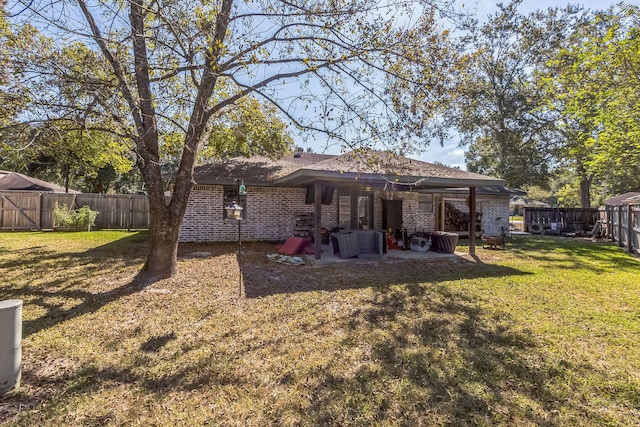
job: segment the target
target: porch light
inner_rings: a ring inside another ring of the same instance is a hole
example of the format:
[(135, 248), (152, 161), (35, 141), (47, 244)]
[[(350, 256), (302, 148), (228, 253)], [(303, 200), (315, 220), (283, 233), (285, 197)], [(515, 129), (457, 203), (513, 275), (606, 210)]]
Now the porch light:
[[(235, 200), (230, 205), (224, 208), (228, 219), (236, 220), (238, 227), (238, 249), (237, 256), (239, 271), (239, 296), (242, 297), (242, 273), (241, 250), (242, 243), (241, 238), (241, 227), (243, 207), (239, 205)], [(246, 203), (247, 190), (245, 184), (240, 179), (236, 179), (238, 186), (237, 190), (240, 203), (244, 202)]]
[(243, 208), (234, 201), (229, 205), (225, 209), (227, 216), (227, 218), (232, 219), (238, 220), (238, 221), (242, 220), (242, 214)]

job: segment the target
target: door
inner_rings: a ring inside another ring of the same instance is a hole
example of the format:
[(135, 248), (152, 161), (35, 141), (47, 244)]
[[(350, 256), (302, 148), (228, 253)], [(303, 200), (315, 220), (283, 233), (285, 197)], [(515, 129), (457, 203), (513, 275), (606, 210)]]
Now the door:
[(348, 195), (340, 195), (338, 199), (338, 223), (340, 228), (350, 230), (372, 229), (374, 224), (373, 217), (373, 200), (372, 195), (350, 194)]
[(384, 230), (392, 229), (393, 233), (397, 229), (402, 228), (403, 222), (403, 217), (402, 200), (386, 200), (382, 199), (382, 225)]

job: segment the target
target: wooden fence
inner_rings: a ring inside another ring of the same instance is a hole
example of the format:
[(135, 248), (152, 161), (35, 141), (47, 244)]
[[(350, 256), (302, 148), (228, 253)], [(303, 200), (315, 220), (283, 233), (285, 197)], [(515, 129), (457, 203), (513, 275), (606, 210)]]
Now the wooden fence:
[(525, 208), (523, 211), (524, 231), (536, 233), (549, 231), (558, 233), (562, 231), (582, 233), (591, 231), (600, 218), (599, 210), (596, 208), (590, 209), (568, 208)]
[(96, 228), (107, 229), (145, 229), (150, 227), (148, 196), (144, 195), (115, 195), (93, 194), (79, 194), (34, 192), (0, 191), (0, 230), (37, 230), (54, 228), (54, 210), (56, 203), (60, 206), (64, 205), (74, 208), (86, 206), (99, 212), (96, 221)]
[(611, 242), (617, 242), (620, 247), (624, 247), (630, 253), (640, 254), (640, 204), (629, 204), (631, 205), (607, 206), (600, 210), (600, 220), (604, 226), (604, 234)]
[(523, 216), (525, 231), (537, 233), (556, 232), (575, 232), (589, 235), (597, 233), (624, 248), (630, 253), (640, 254), (640, 204), (632, 204), (634, 205), (608, 206), (598, 209), (570, 209), (548, 208), (525, 208)]

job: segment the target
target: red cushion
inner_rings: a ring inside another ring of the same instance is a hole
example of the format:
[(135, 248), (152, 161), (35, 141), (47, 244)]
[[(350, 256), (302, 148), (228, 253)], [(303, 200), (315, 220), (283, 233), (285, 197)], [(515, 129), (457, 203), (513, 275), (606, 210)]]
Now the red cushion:
[(300, 237), (289, 237), (286, 241), (278, 250), (278, 254), (291, 255), (296, 255), (305, 242), (305, 239)]

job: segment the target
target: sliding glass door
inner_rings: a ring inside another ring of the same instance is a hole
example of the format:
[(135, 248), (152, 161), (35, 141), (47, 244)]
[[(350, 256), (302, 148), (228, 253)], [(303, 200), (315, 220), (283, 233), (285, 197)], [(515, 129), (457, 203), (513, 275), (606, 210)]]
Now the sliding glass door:
[(338, 219), (339, 227), (350, 230), (365, 230), (374, 228), (373, 213), (373, 196), (370, 194), (349, 194), (347, 195), (340, 195), (338, 201)]

